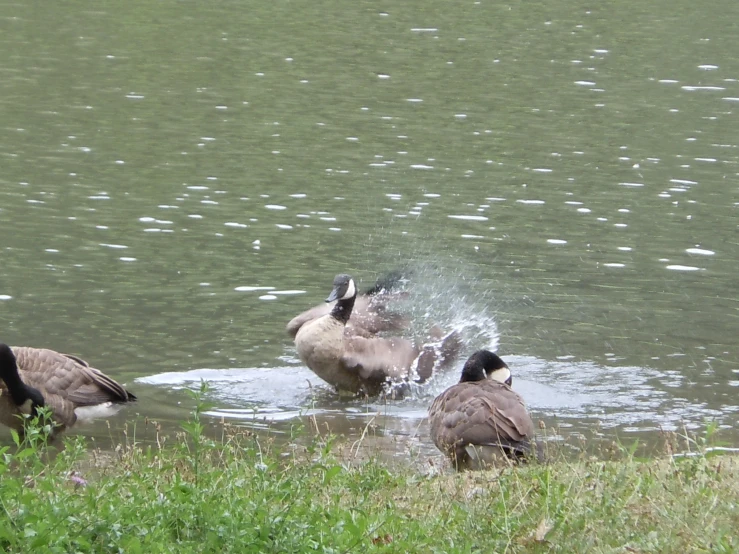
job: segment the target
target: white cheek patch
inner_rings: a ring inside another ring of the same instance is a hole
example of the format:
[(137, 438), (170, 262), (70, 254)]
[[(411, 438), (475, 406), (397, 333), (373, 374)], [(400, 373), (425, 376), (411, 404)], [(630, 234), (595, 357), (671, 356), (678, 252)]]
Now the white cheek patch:
[(356, 288), (353, 279), (350, 279), (348, 286), (347, 291), (342, 297), (342, 299), (346, 299), (354, 297), (356, 294)]
[(511, 377), (511, 371), (506, 367), (504, 367), (494, 371), (490, 374), (489, 378), (499, 382), (504, 383)]

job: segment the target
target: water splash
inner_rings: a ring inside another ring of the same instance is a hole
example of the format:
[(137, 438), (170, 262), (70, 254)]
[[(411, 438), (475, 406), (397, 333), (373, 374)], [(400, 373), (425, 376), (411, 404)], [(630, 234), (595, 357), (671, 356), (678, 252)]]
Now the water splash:
[(411, 319), (410, 333), (416, 336), (423, 336), (436, 324), (446, 333), (456, 331), (460, 333), (463, 345), (461, 355), (480, 348), (497, 349), (499, 334), (495, 318), (489, 311), (490, 302), (489, 291), (483, 289), (483, 282), (476, 278), (476, 269), (464, 265), (451, 263), (447, 266), (436, 263), (416, 263), (407, 265), (404, 271), (409, 277), (405, 288), (409, 293), (398, 306), (399, 310)]

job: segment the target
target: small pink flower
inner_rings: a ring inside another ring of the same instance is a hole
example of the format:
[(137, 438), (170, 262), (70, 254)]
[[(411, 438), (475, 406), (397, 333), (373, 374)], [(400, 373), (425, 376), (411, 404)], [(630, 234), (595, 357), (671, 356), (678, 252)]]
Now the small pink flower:
[(77, 486), (87, 486), (88, 482), (78, 474), (77, 473), (73, 473), (69, 475), (69, 480), (71, 480)]

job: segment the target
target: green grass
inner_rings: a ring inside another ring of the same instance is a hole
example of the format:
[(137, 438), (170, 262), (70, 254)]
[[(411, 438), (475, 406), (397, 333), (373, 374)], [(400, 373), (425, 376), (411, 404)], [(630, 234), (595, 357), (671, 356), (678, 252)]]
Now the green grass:
[[(549, 464), (508, 467), (477, 473), (423, 475), (413, 466), (388, 466), (374, 460), (354, 464), (342, 460), (332, 438), (318, 437), (306, 446), (277, 446), (269, 439), (226, 425), (218, 439), (206, 437), (198, 408), (181, 433), (165, 446), (126, 444), (107, 456), (90, 456), (83, 438), (67, 439), (66, 448), (50, 461), (41, 430), (32, 429), (24, 439), (0, 449), (0, 552), (118, 552), (135, 553), (182, 552), (485, 552), (734, 552), (739, 550), (739, 464), (735, 457), (711, 456), (700, 450), (694, 456), (637, 461), (628, 451), (617, 461), (559, 459)], [(88, 484), (77, 484), (74, 471), (81, 471)]]

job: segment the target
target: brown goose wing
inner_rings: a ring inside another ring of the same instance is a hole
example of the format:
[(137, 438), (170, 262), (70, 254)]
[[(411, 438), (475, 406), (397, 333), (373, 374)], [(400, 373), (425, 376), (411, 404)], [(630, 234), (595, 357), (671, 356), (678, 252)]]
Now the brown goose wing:
[(328, 314), (331, 310), (333, 306), (333, 304), (321, 304), (303, 312), (289, 321), (286, 327), (288, 334), (294, 339), (297, 333), (304, 324), (308, 322)]
[(26, 347), (13, 347), (21, 377), (27, 384), (38, 389), (51, 401), (51, 396), (58, 396), (77, 406), (90, 406), (108, 402), (125, 402), (135, 400), (134, 396), (127, 391), (117, 382), (77, 357), (65, 355), (51, 350)]
[(449, 452), (456, 447), (470, 444), (477, 445), (492, 445), (524, 441), (534, 436), (534, 426), (521, 397), (506, 385), (493, 381), (484, 381), (475, 383), (460, 383), (449, 388), (435, 399), (429, 411), (432, 440), (442, 451)]
[(373, 380), (397, 379), (407, 376), (408, 372), (419, 353), (418, 349), (409, 341), (400, 337), (384, 338), (377, 337), (369, 338), (359, 336), (345, 337), (344, 344), (345, 350), (340, 362), (347, 369), (357, 371), (362, 379)]
[(407, 329), (410, 324), (409, 319), (401, 314), (390, 309), (389, 304), (403, 297), (406, 293), (390, 292), (366, 296), (357, 297), (352, 315), (348, 323), (349, 327), (358, 327), (373, 335), (383, 332), (397, 332)]

